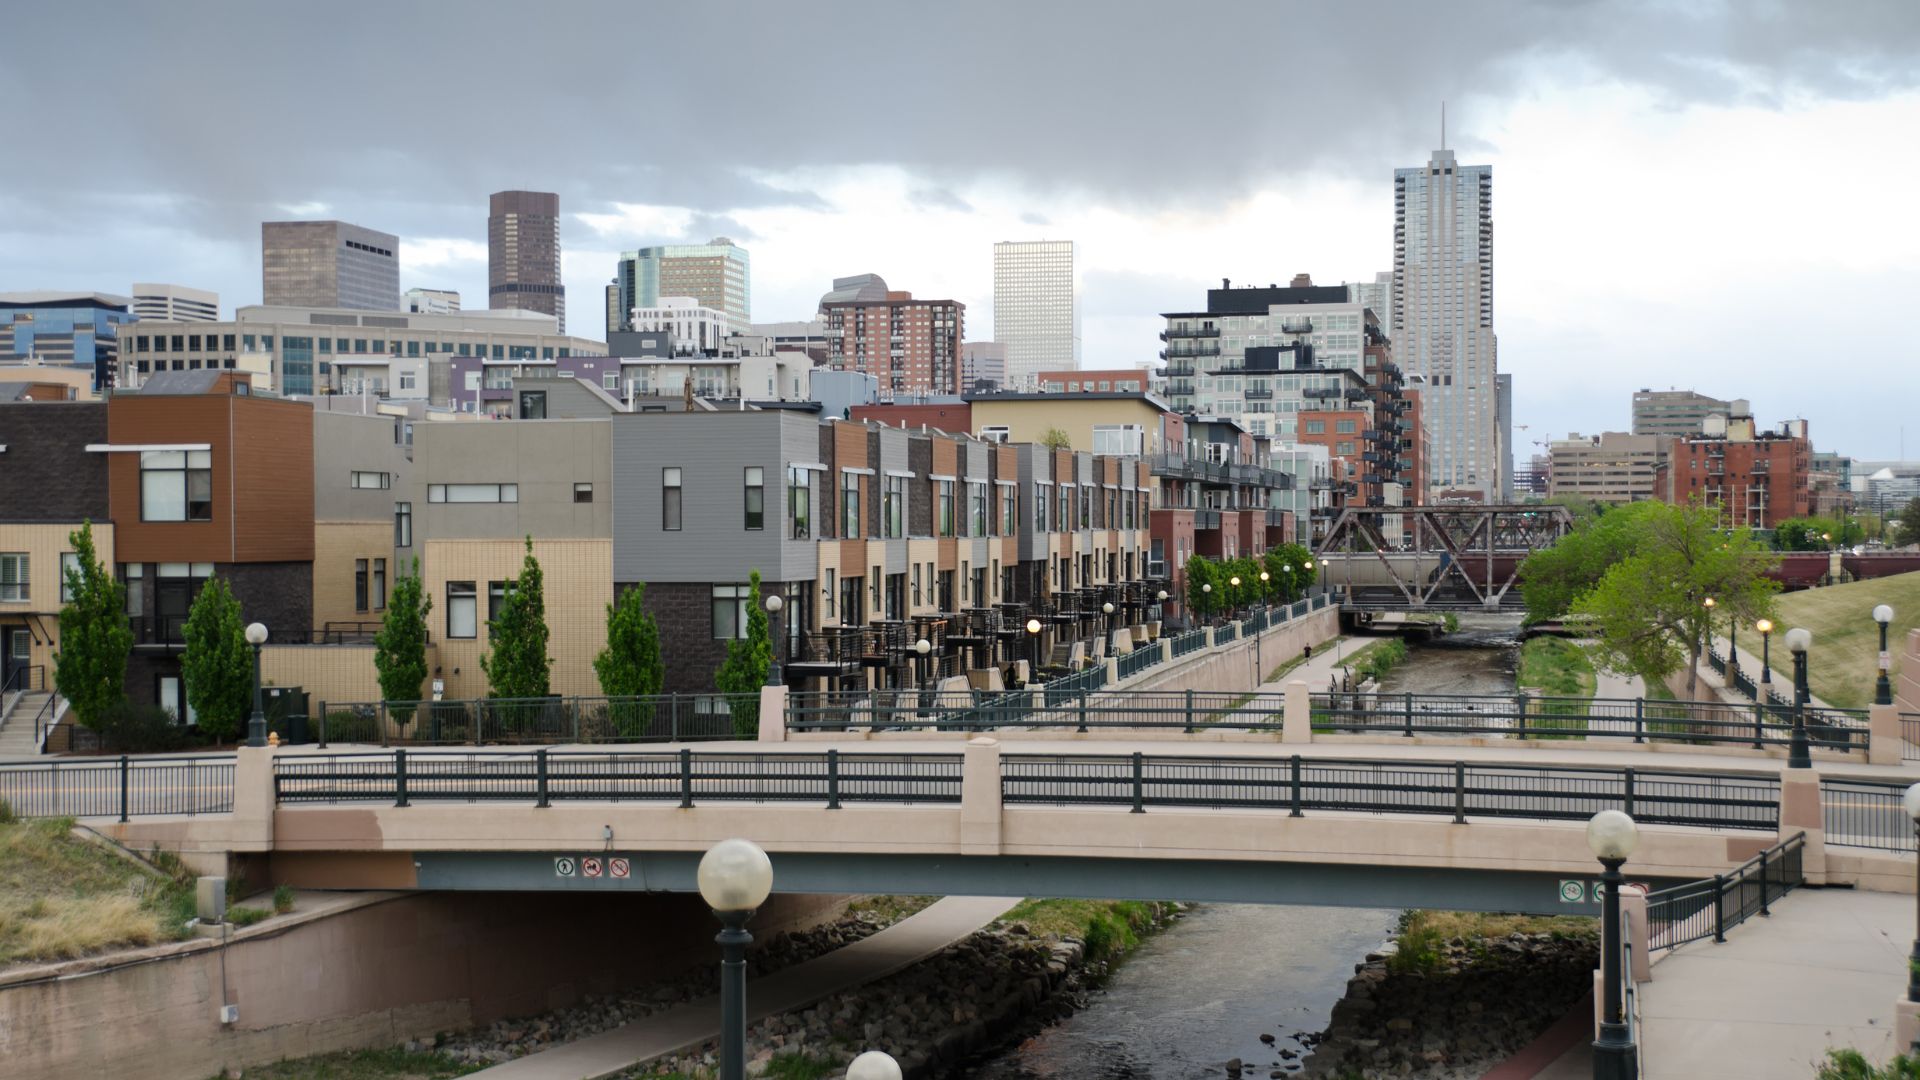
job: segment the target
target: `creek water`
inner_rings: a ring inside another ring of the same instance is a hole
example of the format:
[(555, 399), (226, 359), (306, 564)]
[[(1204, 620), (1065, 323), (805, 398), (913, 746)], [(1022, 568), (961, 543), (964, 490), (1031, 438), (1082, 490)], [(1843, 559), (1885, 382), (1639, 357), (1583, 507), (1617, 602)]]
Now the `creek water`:
[(1521, 640), (1518, 616), (1468, 613), (1459, 615), (1459, 629), (1432, 641), (1408, 643), (1408, 658), (1389, 672), (1380, 687), (1383, 693), (1407, 692), (1450, 695), (1511, 694), (1516, 690), (1516, 676)]
[[(1323, 1031), (1356, 963), (1393, 934), (1396, 910), (1250, 905), (1206, 905), (1193, 910), (1141, 946), (1094, 996), (1086, 1009), (972, 1069), (969, 1076), (983, 1080), (1219, 1080), (1229, 1059), (1241, 1058), (1248, 1078), (1295, 1069), (1302, 1051), (1297, 1036)], [(1271, 1046), (1260, 1041), (1262, 1033), (1276, 1038)]]

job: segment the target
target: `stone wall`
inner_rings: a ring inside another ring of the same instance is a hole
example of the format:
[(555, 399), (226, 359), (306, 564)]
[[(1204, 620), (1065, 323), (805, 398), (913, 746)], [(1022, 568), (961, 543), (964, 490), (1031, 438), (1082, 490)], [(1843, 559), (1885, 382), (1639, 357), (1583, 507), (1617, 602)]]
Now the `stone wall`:
[[(1257, 666), (1263, 667), (1262, 678), (1289, 659), (1299, 656), (1307, 645), (1317, 646), (1339, 634), (1338, 608), (1329, 606), (1289, 623), (1263, 631), (1257, 644), (1251, 637), (1211, 651), (1178, 658), (1171, 664), (1149, 668), (1137, 681), (1126, 684), (1127, 690), (1156, 690), (1160, 691), (1246, 689)], [(1270, 692), (1279, 692), (1282, 687), (1274, 686)]]
[[(224, 951), (215, 941), (196, 941), (0, 975), (0, 1057), (8, 1080), (123, 1078), (199, 1080), (222, 1070), (336, 1050), (382, 1046), (568, 1005), (588, 994), (605, 993), (674, 974), (714, 958), (713, 918), (697, 895), (644, 895), (424, 893), (396, 896), (284, 926), (271, 922), (240, 933)], [(754, 931), (761, 940), (838, 915), (845, 897), (775, 895), (755, 918)], [(217, 1019), (222, 1000), (239, 1005), (240, 1022), (223, 1027)]]

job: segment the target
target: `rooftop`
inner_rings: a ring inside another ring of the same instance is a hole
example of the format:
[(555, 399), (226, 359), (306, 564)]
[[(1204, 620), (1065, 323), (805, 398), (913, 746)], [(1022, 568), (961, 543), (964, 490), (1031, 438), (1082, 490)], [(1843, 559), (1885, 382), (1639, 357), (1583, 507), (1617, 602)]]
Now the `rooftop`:
[(99, 292), (79, 292), (42, 290), (38, 291), (6, 292), (0, 294), (0, 308), (79, 307), (100, 307), (126, 309), (133, 303), (129, 297)]

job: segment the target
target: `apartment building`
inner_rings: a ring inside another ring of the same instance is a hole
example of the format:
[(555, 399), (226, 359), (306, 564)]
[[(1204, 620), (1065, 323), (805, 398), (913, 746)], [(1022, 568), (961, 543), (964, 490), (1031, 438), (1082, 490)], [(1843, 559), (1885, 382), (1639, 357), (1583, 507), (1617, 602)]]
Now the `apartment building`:
[(1575, 497), (1612, 505), (1656, 498), (1656, 480), (1671, 438), (1661, 435), (1643, 435), (1609, 432), (1586, 438), (1574, 432), (1565, 440), (1554, 440), (1549, 447), (1546, 489), (1549, 497)]
[(99, 401), (42, 401), (18, 398), (0, 402), (0, 685), (10, 690), (52, 688), (54, 654), (59, 648), (58, 614), (64, 603), (64, 570), (71, 561), (69, 535), (90, 520), (98, 557), (108, 566), (114, 565), (114, 527), (107, 502), (107, 455), (87, 450), (107, 442), (107, 404)]
[(1809, 475), (1812, 452), (1804, 421), (1788, 421), (1771, 431), (1758, 430), (1744, 402), (1735, 401), (1733, 415), (1709, 415), (1702, 435), (1672, 439), (1668, 456), (1656, 474), (1655, 486), (1659, 497), (1673, 503), (1699, 502), (1719, 509), (1726, 526), (1769, 530), (1782, 521), (1809, 514), (1811, 498)]
[(883, 401), (899, 394), (960, 393), (960, 356), (964, 330), (965, 304), (951, 300), (915, 300), (910, 292), (890, 290), (879, 275), (866, 274), (834, 280), (834, 288), (822, 297), (819, 310), (827, 329), (828, 363), (834, 370), (863, 372), (876, 376)]
[(1673, 437), (1700, 436), (1705, 430), (1706, 418), (1713, 414), (1727, 415), (1734, 409), (1735, 402), (1710, 397), (1691, 390), (1658, 391), (1644, 388), (1632, 394), (1632, 434)]

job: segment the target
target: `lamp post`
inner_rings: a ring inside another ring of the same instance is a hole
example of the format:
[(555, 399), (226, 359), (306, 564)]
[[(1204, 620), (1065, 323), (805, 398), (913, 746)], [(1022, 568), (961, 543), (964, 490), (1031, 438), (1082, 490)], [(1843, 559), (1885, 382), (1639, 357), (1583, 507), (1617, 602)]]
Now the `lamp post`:
[(267, 745), (267, 723), (264, 713), (261, 672), (261, 660), (262, 648), (269, 635), (268, 629), (263, 623), (253, 622), (245, 628), (244, 635), (253, 652), (253, 710), (249, 721), (247, 745), (251, 747), (263, 747)]
[(698, 891), (714, 911), (724, 927), (716, 938), (722, 949), (721, 986), (720, 1080), (744, 1080), (746, 1019), (745, 968), (746, 947), (754, 940), (744, 925), (771, 892), (773, 873), (769, 858), (761, 848), (745, 839), (728, 839), (717, 844), (702, 857), (697, 870)]
[(1888, 647), (1888, 631), (1895, 612), (1889, 605), (1881, 604), (1872, 609), (1872, 617), (1879, 627), (1878, 675), (1874, 703), (1878, 705), (1889, 705), (1893, 702), (1889, 676), (1890, 658)]
[[(1730, 615), (1729, 626), (1730, 647), (1729, 652), (1729, 667), (1731, 675), (1737, 675), (1739, 670), (1737, 639), (1737, 615)], [(1731, 677), (1729, 681), (1734, 681)]]
[(780, 630), (780, 615), (784, 606), (784, 599), (777, 593), (772, 593), (765, 598), (763, 605), (769, 615), (770, 623), (770, 654), (766, 686), (780, 686), (781, 682), (779, 659), (782, 637)]
[(1292, 603), (1290, 582), (1293, 569), (1290, 564), (1284, 564), (1282, 570), (1285, 579), (1282, 583), (1283, 602), (1290, 605)]
[[(1169, 593), (1166, 590), (1162, 589), (1157, 592), (1156, 600), (1157, 608), (1163, 609), (1165, 603), (1169, 597)], [(1157, 619), (1164, 621), (1165, 617), (1165, 610), (1156, 610)]]
[(866, 1051), (853, 1058), (846, 1068), (846, 1080), (902, 1080), (902, 1071), (894, 1058), (882, 1051)]
[[(1907, 997), (1910, 1002), (1920, 1003), (1920, 891), (1916, 892), (1916, 934), (1910, 955)], [(1916, 845), (1920, 847), (1920, 783), (1915, 783), (1906, 789), (1902, 797), (1902, 807), (1915, 829)], [(1920, 864), (1917, 864), (1917, 890), (1920, 890)]]
[(1107, 655), (1112, 657), (1114, 649), (1114, 620), (1115, 606), (1110, 600), (1102, 604), (1102, 611), (1105, 616), (1106, 625), (1105, 630), (1106, 634), (1105, 649)]
[(1794, 695), (1788, 768), (1811, 768), (1810, 754), (1806, 736), (1804, 710), (1808, 695), (1807, 684), (1808, 651), (1813, 637), (1809, 630), (1795, 627), (1787, 632), (1786, 639), (1788, 647), (1793, 656), (1794, 672)]
[(920, 684), (924, 686), (928, 679), (927, 667), (932, 646), (930, 641), (923, 636), (915, 642), (913, 648), (917, 658), (917, 667), (916, 676)]
[(1261, 590), (1261, 598), (1263, 606), (1270, 606), (1270, 573), (1264, 569), (1260, 572)]
[(1590, 849), (1603, 866), (1602, 961), (1604, 1005), (1598, 1037), (1593, 1042), (1593, 1074), (1596, 1080), (1633, 1080), (1637, 1075), (1637, 1052), (1625, 1019), (1619, 893), (1623, 879), (1620, 869), (1637, 845), (1637, 826), (1632, 817), (1622, 811), (1610, 809), (1594, 814), (1586, 829)]
[(1211, 600), (1212, 586), (1210, 582), (1202, 584), (1202, 617), (1205, 618), (1209, 617), (1211, 612)]
[(1756, 696), (1760, 703), (1765, 704), (1770, 702), (1771, 675), (1770, 662), (1770, 635), (1773, 629), (1773, 624), (1769, 619), (1762, 618), (1756, 621), (1755, 628), (1762, 637), (1763, 649), (1763, 666), (1759, 689)]
[(1031, 668), (1028, 680), (1029, 685), (1037, 680), (1039, 672), (1041, 622), (1036, 618), (1029, 618), (1025, 627), (1029, 635), (1030, 641)]

